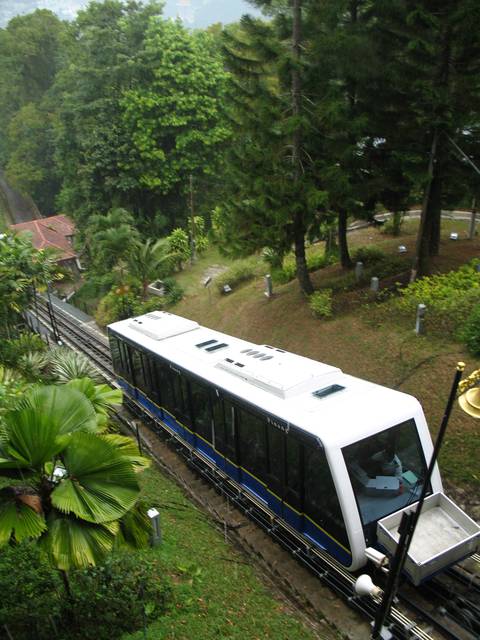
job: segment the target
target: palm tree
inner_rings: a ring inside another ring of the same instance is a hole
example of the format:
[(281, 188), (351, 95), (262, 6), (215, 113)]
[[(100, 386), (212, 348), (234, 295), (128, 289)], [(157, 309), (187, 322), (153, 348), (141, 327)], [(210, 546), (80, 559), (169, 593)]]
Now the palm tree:
[(121, 208), (116, 208), (111, 210), (105, 215), (95, 215), (91, 217), (86, 231), (86, 235), (92, 260), (96, 264), (100, 266), (102, 271), (105, 272), (112, 268), (120, 259), (127, 255), (133, 243), (138, 241), (139, 236), (134, 224), (133, 216), (127, 211)]
[[(37, 387), (28, 392), (18, 407), (4, 416), (4, 424), (0, 436), (0, 475), (10, 479), (9, 484), (0, 490), (0, 545), (31, 539), (37, 540), (63, 575), (68, 590), (67, 572), (71, 569), (96, 564), (112, 549), (118, 537), (127, 538), (121, 520), (133, 520), (137, 530), (143, 526), (134, 516), (139, 496), (139, 488), (135, 471), (147, 464), (129, 438), (99, 432), (104, 426), (103, 421), (98, 419), (98, 409), (107, 406), (109, 401), (97, 402), (97, 412), (94, 405), (79, 388), (83, 385), (78, 384)], [(132, 540), (145, 541), (145, 536), (136, 535)]]
[(156, 240), (156, 242), (149, 238), (146, 242), (135, 242), (132, 246), (128, 255), (128, 265), (132, 276), (140, 281), (142, 288), (142, 299), (146, 299), (148, 285), (154, 280), (164, 276), (171, 270), (173, 256), (169, 251), (169, 244), (167, 238)]
[(102, 377), (99, 371), (86, 356), (80, 353), (64, 347), (58, 347), (49, 352), (49, 372), (52, 378), (57, 382), (63, 384), (75, 379), (84, 378), (88, 378), (96, 382), (100, 382)]

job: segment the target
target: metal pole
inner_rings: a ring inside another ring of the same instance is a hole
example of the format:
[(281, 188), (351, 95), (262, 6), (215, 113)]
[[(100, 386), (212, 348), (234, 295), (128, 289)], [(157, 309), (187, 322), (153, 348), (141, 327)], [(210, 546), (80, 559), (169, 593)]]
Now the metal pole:
[(49, 313), (49, 317), (52, 325), (53, 336), (56, 343), (58, 344), (61, 340), (56, 321), (54, 311), (53, 305), (51, 299), (50, 284), (47, 280), (46, 286), (47, 284), (47, 298), (48, 296), (47, 308)]
[(400, 536), (395, 555), (392, 561), (392, 566), (384, 593), (381, 606), (377, 614), (371, 637), (375, 640), (379, 638), (386, 640), (392, 637), (388, 629), (384, 629), (384, 624), (389, 614), (391, 606), (397, 590), (400, 577), (405, 561), (426, 496), (434, 469), (444, 437), (460, 380), (465, 367), (464, 363), (458, 362), (450, 393), (430, 461), (419, 500), (414, 511), (404, 512), (398, 531)]
[(473, 198), (472, 205), (471, 218), (470, 222), (469, 237), (470, 240), (473, 240), (475, 236), (476, 218), (476, 200), (477, 199)]

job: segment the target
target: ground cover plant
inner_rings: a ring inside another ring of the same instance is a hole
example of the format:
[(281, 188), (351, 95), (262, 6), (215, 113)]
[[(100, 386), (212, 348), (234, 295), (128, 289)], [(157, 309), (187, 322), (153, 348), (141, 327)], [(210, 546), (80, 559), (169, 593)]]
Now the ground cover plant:
[[(221, 531), (217, 530), (207, 516), (189, 502), (179, 487), (151, 467), (142, 477), (143, 499), (149, 504), (156, 505), (160, 508), (162, 521), (163, 543), (151, 550), (152, 557), (158, 557), (166, 568), (172, 582), (172, 602), (165, 614), (149, 624), (147, 638), (174, 638), (178, 640), (225, 638), (237, 639), (274, 638), (281, 640), (306, 640), (318, 637), (311, 629), (299, 620), (282, 601), (273, 597), (259, 579), (253, 567), (240, 552), (234, 550)], [(142, 631), (123, 636), (123, 640), (140, 640), (144, 637)]]

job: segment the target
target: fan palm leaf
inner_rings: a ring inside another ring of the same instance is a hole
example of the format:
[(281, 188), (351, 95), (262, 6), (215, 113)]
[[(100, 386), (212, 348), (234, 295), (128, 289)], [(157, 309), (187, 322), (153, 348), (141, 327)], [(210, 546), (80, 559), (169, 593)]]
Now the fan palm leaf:
[(94, 523), (105, 523), (122, 517), (136, 502), (139, 492), (139, 487), (131, 463), (126, 459), (109, 443), (94, 434), (78, 432), (74, 434), (62, 454), (63, 463), (68, 475), (58, 485), (51, 494), (52, 505), (63, 513), (70, 513), (84, 520)]
[(136, 472), (140, 472), (149, 467), (151, 463), (150, 459), (140, 454), (138, 447), (135, 441), (130, 437), (117, 434), (102, 434), (101, 438), (114, 446), (120, 454), (132, 464)]
[(112, 411), (114, 407), (122, 404), (123, 396), (122, 391), (118, 389), (113, 389), (105, 384), (95, 384), (90, 378), (82, 378), (69, 381), (66, 385), (70, 388), (76, 389), (84, 394), (89, 399), (93, 406), (97, 415), (99, 427), (106, 424), (108, 414)]
[(116, 545), (129, 547), (133, 549), (144, 548), (148, 545), (150, 537), (152, 534), (152, 526), (149, 518), (147, 514), (147, 507), (144, 502), (140, 501), (128, 512), (119, 521), (119, 531), (116, 540)]
[(40, 413), (28, 405), (7, 414), (6, 418), (8, 441), (4, 446), (4, 457), (0, 461), (0, 468), (23, 468), (40, 469), (47, 462), (57, 455), (65, 444), (58, 438), (59, 432), (59, 425), (54, 422), (47, 413)]
[(108, 552), (112, 550), (119, 527), (118, 522), (99, 525), (80, 521), (75, 518), (53, 512), (47, 519), (48, 533), (41, 539), (41, 544), (48, 554), (57, 568), (63, 571), (67, 571), (77, 568), (84, 568), (96, 564), (101, 561)]
[(49, 386), (39, 386), (34, 388), (26, 395), (22, 404), (31, 408), (36, 414), (49, 416), (52, 424), (58, 427), (58, 434), (64, 434), (71, 433), (79, 430), (86, 431), (97, 431), (96, 413), (92, 404), (84, 394), (76, 389), (51, 385)]
[(39, 538), (46, 529), (45, 517), (23, 501), (21, 494), (8, 487), (0, 491), (0, 546), (9, 543), (13, 538), (16, 543), (26, 539)]

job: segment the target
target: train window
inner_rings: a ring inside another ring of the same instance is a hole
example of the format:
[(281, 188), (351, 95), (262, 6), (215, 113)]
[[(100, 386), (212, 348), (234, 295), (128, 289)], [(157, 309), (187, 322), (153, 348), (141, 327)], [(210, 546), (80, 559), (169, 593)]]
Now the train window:
[(112, 360), (114, 371), (117, 373), (122, 374), (122, 366), (120, 350), (119, 342), (117, 338), (110, 333), (109, 334), (109, 341)]
[(269, 484), (272, 482), (278, 486), (283, 485), (284, 450), (284, 432), (272, 424), (269, 424), (267, 433), (268, 435), (268, 464)]
[(239, 424), (240, 460), (243, 467), (261, 480), (265, 477), (266, 465), (266, 422), (263, 418), (243, 409), (239, 409)]
[(209, 442), (212, 442), (212, 420), (209, 389), (195, 381), (191, 380), (190, 385), (193, 418), (196, 432)]
[(329, 466), (324, 450), (317, 447), (305, 446), (305, 474), (304, 487), (305, 513), (324, 530), (344, 546), (348, 546), (348, 540), (341, 510), (337, 495), (337, 491), (332, 478)]
[(212, 403), (214, 423), (215, 439), (215, 446), (219, 452), (223, 454), (232, 461), (236, 461), (236, 443), (235, 424), (234, 407), (230, 402), (215, 395), (212, 398)]
[(401, 509), (419, 498), (423, 485), (423, 479), (426, 474), (426, 464), (416, 426), (415, 421), (412, 419), (347, 446), (342, 450), (363, 523), (365, 526)]
[(180, 418), (184, 421), (190, 422), (189, 400), (188, 387), (188, 383), (184, 376), (177, 372), (170, 369), (171, 384), (173, 393), (173, 403), (174, 401), (173, 411), (174, 415)]
[(287, 437), (286, 448), (286, 486), (292, 491), (300, 497), (301, 491), (302, 476), (301, 473), (301, 445), (299, 441), (294, 438), (290, 433)]
[(133, 379), (135, 386), (141, 390), (146, 391), (147, 389), (143, 368), (141, 353), (134, 347), (130, 346), (129, 348), (133, 371)]

